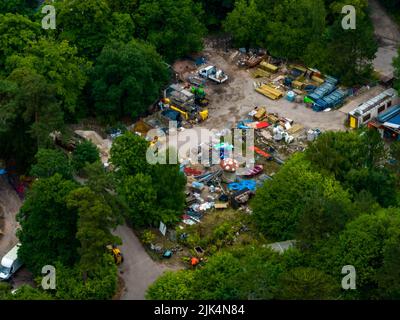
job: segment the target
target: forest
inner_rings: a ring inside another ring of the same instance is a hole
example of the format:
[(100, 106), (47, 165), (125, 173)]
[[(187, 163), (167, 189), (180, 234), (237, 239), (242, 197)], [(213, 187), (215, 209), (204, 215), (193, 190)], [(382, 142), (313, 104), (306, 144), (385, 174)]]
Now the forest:
[[(72, 134), (71, 125), (90, 118), (107, 128), (119, 126), (127, 118), (133, 121), (145, 114), (171, 80), (171, 63), (203, 49), (203, 38), (217, 34), (229, 37), (232, 46), (239, 48), (264, 48), (273, 56), (305, 64), (337, 77), (347, 85), (363, 84), (374, 78), (372, 63), (377, 46), (366, 0), (126, 0), (44, 1), (56, 6), (56, 30), (44, 30), (41, 26), (43, 15), (37, 0), (0, 0), (0, 159), (15, 162), (19, 173), (36, 178), (17, 217), (21, 229), (17, 232), (21, 244), (20, 255), (28, 268), (38, 279), (43, 265), (52, 264), (57, 268), (57, 290), (47, 292), (27, 286), (12, 295), (7, 284), (0, 284), (0, 299), (111, 299), (118, 289), (118, 271), (111, 257), (103, 250), (108, 243), (122, 243), (111, 231), (125, 220), (135, 228), (154, 226), (161, 220), (171, 225), (178, 221), (185, 204), (185, 177), (179, 172), (179, 165), (149, 165), (145, 157), (149, 142), (128, 131), (114, 141), (111, 151), (111, 161), (119, 170), (112, 172), (104, 171), (96, 146), (89, 142), (80, 143), (72, 153), (66, 153), (55, 146), (53, 134), (58, 131), (66, 141)], [(221, 246), (203, 268), (164, 273), (148, 290), (147, 299), (400, 299), (400, 143), (385, 144), (376, 132), (362, 129), (349, 132), (326, 132), (303, 152), (293, 156), (274, 177), (259, 190), (250, 205), (253, 212), (249, 222), (256, 235), (239, 244)], [(357, 269), (357, 290), (342, 291), (341, 287), (342, 267), (351, 264)], [(357, 28), (343, 33), (341, 7), (351, 4), (357, 9)], [(297, 240), (296, 247), (281, 254), (271, 251), (266, 242)], [(230, 231), (220, 230), (216, 240), (223, 241)], [(397, 1), (381, 0), (388, 7), (398, 5)], [(397, 76), (400, 71), (400, 59), (394, 61)]]

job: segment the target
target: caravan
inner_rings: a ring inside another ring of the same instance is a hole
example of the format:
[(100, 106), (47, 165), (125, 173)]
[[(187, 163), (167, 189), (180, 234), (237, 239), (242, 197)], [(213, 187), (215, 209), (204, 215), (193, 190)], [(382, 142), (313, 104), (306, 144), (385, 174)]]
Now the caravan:
[(20, 244), (16, 244), (1, 260), (0, 269), (0, 281), (3, 280), (7, 280), (22, 266), (22, 262), (18, 259), (18, 250), (20, 246)]

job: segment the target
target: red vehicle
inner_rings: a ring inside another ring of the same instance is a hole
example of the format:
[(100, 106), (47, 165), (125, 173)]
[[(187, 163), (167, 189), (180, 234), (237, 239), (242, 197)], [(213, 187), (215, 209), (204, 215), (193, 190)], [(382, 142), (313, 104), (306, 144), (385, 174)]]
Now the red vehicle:
[(259, 148), (254, 146), (255, 147), (250, 147), (249, 149), (266, 158), (269, 160), (272, 160), (273, 158), (272, 156)]
[(251, 169), (250, 169), (243, 174), (243, 176), (249, 177), (253, 177), (263, 172), (263, 168), (264, 169), (262, 165), (256, 165)]

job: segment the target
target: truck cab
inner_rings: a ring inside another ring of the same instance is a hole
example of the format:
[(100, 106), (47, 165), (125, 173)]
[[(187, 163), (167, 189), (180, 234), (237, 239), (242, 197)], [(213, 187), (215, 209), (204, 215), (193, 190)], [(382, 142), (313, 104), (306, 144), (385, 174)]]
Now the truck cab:
[(5, 255), (2, 257), (0, 265), (0, 281), (7, 280), (22, 266), (22, 263), (18, 257), (18, 250), (21, 244), (17, 244)]

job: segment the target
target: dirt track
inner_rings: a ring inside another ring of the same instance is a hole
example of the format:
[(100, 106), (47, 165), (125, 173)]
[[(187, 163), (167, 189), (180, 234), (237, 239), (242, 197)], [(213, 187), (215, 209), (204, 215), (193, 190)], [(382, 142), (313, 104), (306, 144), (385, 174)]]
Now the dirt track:
[(371, 18), (373, 22), (375, 31), (375, 36), (377, 37), (379, 45), (378, 51), (375, 59), (373, 63), (376, 70), (383, 75), (390, 77), (393, 73), (394, 69), (392, 63), (393, 58), (397, 56), (397, 52), (400, 42), (400, 33), (399, 26), (391, 18), (382, 7), (377, 0), (369, 0), (369, 3), (371, 11)]
[(120, 275), (124, 282), (125, 288), (121, 296), (121, 300), (144, 300), (147, 288), (166, 270), (177, 270), (175, 269), (171, 269), (166, 266), (152, 260), (143, 247), (140, 241), (129, 227), (125, 225), (118, 227), (115, 232), (123, 241), (123, 245), (121, 246), (121, 250), (124, 256), (124, 261), (120, 268)]
[(0, 176), (0, 215), (3, 215), (4, 218), (0, 218), (0, 222), (1, 230), (4, 234), (0, 236), (0, 258), (15, 245), (18, 241), (15, 235), (15, 232), (18, 226), (15, 217), (20, 208), (22, 203), (16, 192), (12, 188), (5, 180), (4, 178)]

